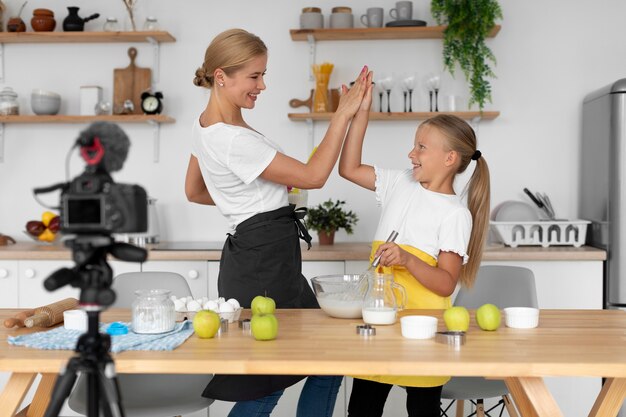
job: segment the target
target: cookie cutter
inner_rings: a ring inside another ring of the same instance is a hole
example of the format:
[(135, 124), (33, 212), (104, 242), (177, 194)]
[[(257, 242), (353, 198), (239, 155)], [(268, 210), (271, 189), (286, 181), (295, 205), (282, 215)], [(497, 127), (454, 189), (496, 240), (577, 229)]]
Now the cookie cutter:
[(368, 324), (363, 324), (365, 325), (357, 325), (356, 328), (356, 332), (358, 335), (365, 336), (372, 336), (376, 335), (376, 329), (372, 326)]
[(242, 319), (238, 321), (238, 325), (240, 329), (245, 332), (250, 333), (251, 331), (250, 322), (252, 321), (249, 319)]
[(466, 338), (466, 332), (460, 331), (446, 331), (442, 332), (437, 332), (435, 336), (435, 341), (439, 343), (447, 344), (449, 346), (457, 348), (465, 344)]
[(220, 326), (218, 330), (217, 335), (221, 335), (228, 332), (228, 324), (229, 324), (227, 319), (220, 319)]

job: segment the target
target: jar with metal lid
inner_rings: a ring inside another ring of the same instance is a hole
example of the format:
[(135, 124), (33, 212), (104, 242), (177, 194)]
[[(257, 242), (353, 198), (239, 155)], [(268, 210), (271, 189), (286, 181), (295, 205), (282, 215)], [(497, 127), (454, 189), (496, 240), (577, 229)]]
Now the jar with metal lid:
[(160, 30), (159, 24), (156, 17), (150, 16), (148, 17), (147, 17), (144, 23), (143, 28), (144, 31), (156, 31)]
[(319, 7), (306, 7), (302, 9), (302, 13), (300, 16), (300, 29), (319, 29), (324, 27), (323, 20), (323, 16)]
[(117, 18), (113, 17), (107, 17), (106, 21), (103, 27), (103, 30), (107, 32), (115, 32), (120, 31), (120, 26), (118, 21)]
[(351, 7), (332, 7), (332, 13), (330, 17), (330, 28), (354, 28), (354, 21)]
[(170, 297), (170, 290), (158, 289), (143, 290), (134, 291), (137, 297), (132, 304), (132, 329), (135, 333), (148, 334), (155, 334), (168, 332), (174, 329), (176, 316), (175, 311), (174, 304)]
[(19, 104), (17, 98), (17, 94), (9, 87), (5, 87), (0, 93), (0, 115), (19, 115)]

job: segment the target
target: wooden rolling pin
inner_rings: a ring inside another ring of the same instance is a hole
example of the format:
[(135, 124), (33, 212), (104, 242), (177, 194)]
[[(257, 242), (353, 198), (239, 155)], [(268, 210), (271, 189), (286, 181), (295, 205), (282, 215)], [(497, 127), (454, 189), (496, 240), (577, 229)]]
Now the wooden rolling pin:
[(16, 326), (21, 327), (25, 327), (24, 320), (29, 317), (35, 314), (35, 309), (26, 310), (21, 312), (17, 314), (13, 317), (9, 318), (4, 321), (4, 326), (7, 328), (12, 328)]
[(26, 328), (37, 327), (49, 327), (54, 325), (63, 321), (63, 311), (74, 309), (78, 306), (78, 300), (74, 298), (66, 298), (66, 299), (44, 306), (36, 308), (33, 316), (29, 317), (24, 320), (24, 324)]

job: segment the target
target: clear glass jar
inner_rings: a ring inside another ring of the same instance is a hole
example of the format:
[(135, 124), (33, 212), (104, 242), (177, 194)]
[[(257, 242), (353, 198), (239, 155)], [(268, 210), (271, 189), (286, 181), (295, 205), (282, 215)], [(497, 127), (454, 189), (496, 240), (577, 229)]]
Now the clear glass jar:
[(143, 28), (144, 31), (156, 31), (160, 30), (159, 24), (156, 18), (151, 16), (147, 17), (144, 23)]
[(153, 289), (149, 290), (140, 290), (134, 291), (137, 297), (132, 304), (132, 329), (135, 333), (148, 334), (156, 334), (171, 331), (175, 325), (175, 310), (173, 301), (170, 298), (170, 291), (163, 289)]
[(0, 93), (0, 115), (19, 115), (19, 104), (17, 100), (17, 94), (9, 87), (5, 87)]
[(103, 30), (107, 32), (115, 32), (120, 31), (120, 26), (118, 21), (117, 18), (113, 17), (107, 17), (106, 21), (103, 27)]

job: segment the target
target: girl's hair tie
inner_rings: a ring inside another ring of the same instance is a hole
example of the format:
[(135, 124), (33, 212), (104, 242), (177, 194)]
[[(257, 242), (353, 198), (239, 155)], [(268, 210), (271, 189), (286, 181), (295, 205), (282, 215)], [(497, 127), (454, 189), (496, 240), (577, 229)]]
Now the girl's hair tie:
[(482, 155), (481, 151), (477, 150), (473, 153), (471, 159), (477, 161)]

